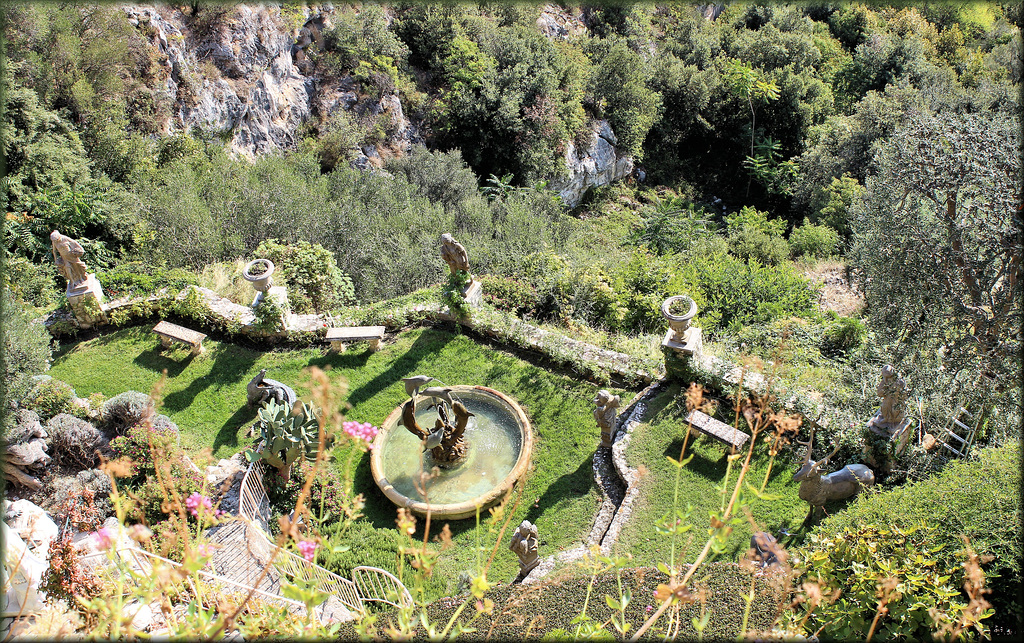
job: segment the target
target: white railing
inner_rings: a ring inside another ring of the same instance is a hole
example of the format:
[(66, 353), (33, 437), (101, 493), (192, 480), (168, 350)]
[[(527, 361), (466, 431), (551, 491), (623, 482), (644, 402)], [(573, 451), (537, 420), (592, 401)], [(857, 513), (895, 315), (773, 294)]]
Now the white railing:
[[(88, 561), (101, 557), (106, 558), (113, 554), (120, 563), (116, 571), (119, 578), (126, 578), (136, 585), (138, 581), (136, 575), (143, 576), (151, 574), (153, 569), (152, 563), (147, 558), (161, 562), (172, 567), (181, 567), (181, 564), (159, 556), (145, 550), (133, 548), (120, 548), (110, 552), (106, 551), (80, 556), (79, 561)], [(199, 575), (209, 580), (214, 584), (222, 586), (229, 590), (237, 590), (247, 594), (251, 592), (255, 596), (267, 602), (274, 603), (284, 606), (291, 612), (304, 611), (305, 607), (302, 603), (273, 594), (264, 591), (203, 570), (198, 570)], [(133, 573), (124, 574), (125, 570), (131, 571), (130, 563), (126, 562), (124, 552), (128, 552), (138, 569)], [(113, 577), (114, 570), (106, 566), (105, 571), (108, 577)]]
[[(285, 549), (281, 549), (274, 559), (274, 567), (283, 574), (306, 581), (315, 581), (318, 590), (335, 595), (350, 612), (364, 614), (363, 600), (377, 601), (400, 606), (391, 599), (397, 599), (407, 605), (412, 603), (412, 596), (402, 582), (387, 571), (378, 568), (361, 566), (353, 569), (353, 581), (333, 573)], [(270, 504), (263, 481), (265, 467), (261, 459), (250, 464), (242, 480), (239, 498), (239, 515), (257, 529), (247, 530), (247, 540), (251, 548), (265, 561), (274, 556), (277, 546), (269, 538), (271, 513)]]
[(270, 502), (263, 483), (264, 465), (262, 460), (258, 460), (251, 463), (247, 469), (240, 486), (239, 495), (239, 515), (260, 526), (265, 533), (270, 531), (269, 522), (271, 517)]
[[(363, 601), (377, 601), (386, 603), (396, 607), (412, 605), (413, 601), (410, 593), (401, 581), (391, 573), (375, 567), (357, 566), (352, 571), (353, 579)], [(399, 600), (400, 603), (393, 602)]]

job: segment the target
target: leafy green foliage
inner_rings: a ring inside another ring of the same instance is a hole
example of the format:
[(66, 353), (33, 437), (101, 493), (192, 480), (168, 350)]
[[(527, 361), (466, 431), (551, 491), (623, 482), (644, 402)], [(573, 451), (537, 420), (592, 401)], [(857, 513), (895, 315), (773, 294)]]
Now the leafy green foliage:
[[(980, 555), (992, 555), (992, 561), (982, 564), (993, 592), (988, 598), (995, 607), (995, 615), (990, 622), (1011, 625), (1020, 617), (1020, 605), (1015, 599), (1021, 590), (1021, 535), (1016, 526), (1020, 508), (1019, 445), (1012, 443), (980, 451), (977, 460), (958, 460), (951, 462), (940, 472), (924, 480), (859, 498), (844, 511), (823, 521), (816, 529), (821, 544), (843, 533), (857, 534), (863, 525), (884, 525), (906, 532), (921, 523), (932, 528), (918, 533), (905, 544), (934, 548), (935, 569), (943, 575), (950, 575), (948, 583), (956, 592), (963, 584), (963, 572), (958, 568), (963, 559), (959, 552), (964, 550), (960, 535), (968, 537), (972, 549)], [(962, 602), (959, 593), (950, 602)]]
[(712, 214), (702, 207), (682, 198), (671, 198), (657, 201), (649, 211), (642, 223), (642, 227), (635, 235), (635, 240), (643, 244), (658, 255), (671, 254), (686, 254), (697, 245), (700, 240), (710, 238), (716, 229), (712, 219)]
[(3, 382), (0, 386), (4, 400), (20, 400), (33, 388), (32, 377), (41, 373), (47, 369), (51, 358), (50, 336), (42, 325), (34, 322), (34, 317), (12, 298), (9, 290), (5, 287), (1, 295), (0, 310), (2, 314), (2, 346)]
[(768, 219), (768, 213), (746, 205), (739, 211), (726, 216), (726, 229), (730, 251), (736, 256), (746, 259), (754, 259), (764, 264), (777, 265), (789, 258), (790, 248), (782, 234), (786, 222), (780, 219)]
[(793, 257), (829, 258), (835, 255), (840, 237), (837, 232), (829, 226), (812, 224), (806, 217), (802, 226), (793, 229), (788, 240)]
[(351, 279), (340, 271), (332, 254), (323, 246), (303, 241), (290, 245), (281, 244), (275, 239), (269, 239), (258, 246), (254, 253), (258, 257), (270, 259), (280, 269), (289, 288), (289, 301), (295, 312), (302, 314), (310, 312), (327, 312), (352, 303), (355, 299)]
[(111, 298), (130, 296), (148, 295), (165, 288), (175, 294), (190, 285), (198, 285), (198, 278), (192, 273), (180, 268), (172, 269), (142, 261), (131, 261), (129, 262), (120, 262), (110, 269), (98, 272), (96, 276), (104, 290), (104, 294)]
[(21, 401), (22, 406), (36, 412), (39, 416), (41, 421), (45, 422), (62, 413), (71, 414), (73, 410), (72, 402), (76, 396), (73, 388), (63, 381), (50, 378), (37, 382)]
[[(935, 529), (927, 526), (879, 526), (864, 523), (831, 532), (818, 531), (794, 554), (800, 561), (802, 575), (818, 584), (825, 598), (804, 624), (806, 631), (814, 632), (823, 627), (826, 636), (845, 639), (873, 631), (881, 640), (914, 639), (928, 638), (944, 626), (958, 623), (967, 607), (956, 587), (961, 565), (944, 559), (949, 555), (944, 544), (935, 544)], [(875, 619), (879, 604), (886, 609), (876, 624)], [(978, 629), (982, 635), (987, 629), (982, 625)], [(803, 616), (801, 608), (794, 618)]]
[(945, 345), (949, 362), (957, 367), (990, 369), (1018, 383), (1021, 254), (1019, 196), (1021, 170), (1018, 149), (1019, 121), (1015, 118), (979, 115), (916, 117), (881, 147), (877, 174), (868, 180), (868, 198), (857, 207), (854, 227), (856, 264), (864, 276), (866, 300), (875, 326), (884, 338), (901, 337), (902, 350), (923, 354)]

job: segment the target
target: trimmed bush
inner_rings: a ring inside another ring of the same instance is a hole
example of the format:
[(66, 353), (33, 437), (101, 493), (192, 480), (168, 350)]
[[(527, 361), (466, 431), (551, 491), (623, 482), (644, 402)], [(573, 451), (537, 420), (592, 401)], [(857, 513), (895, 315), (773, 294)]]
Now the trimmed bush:
[(280, 271), (289, 288), (289, 301), (296, 313), (326, 312), (354, 303), (355, 295), (351, 279), (340, 270), (332, 253), (321, 245), (302, 241), (289, 245), (282, 244), (274, 238), (261, 243), (255, 252), (255, 256), (271, 260)]
[(65, 466), (76, 465), (87, 468), (92, 468), (100, 462), (98, 452), (107, 445), (107, 440), (93, 424), (66, 413), (61, 413), (50, 419), (46, 424), (48, 453), (57, 463)]
[(514, 278), (491, 275), (482, 277), (483, 297), (485, 301), (500, 310), (510, 312), (522, 317), (534, 314), (538, 301), (538, 295), (536, 289), (529, 284)]
[(104, 402), (101, 408), (100, 417), (106, 425), (119, 434), (123, 434), (126, 430), (140, 422), (143, 418), (152, 413), (153, 405), (148, 395), (137, 391), (127, 391), (111, 398)]
[[(154, 471), (153, 449), (163, 453), (169, 449), (176, 448), (180, 439), (176, 425), (163, 415), (156, 415), (151, 423), (137, 423), (130, 427), (125, 434), (117, 437), (110, 441), (110, 447), (116, 457), (129, 459), (132, 464), (132, 475), (144, 479)], [(166, 421), (157, 419), (165, 417)]]
[(62, 381), (51, 378), (38, 382), (29, 392), (21, 402), (22, 406), (38, 413), (41, 421), (45, 422), (60, 414), (71, 414), (74, 410), (73, 401), (76, 397), (74, 389), (68, 384)]
[(827, 354), (845, 353), (860, 346), (866, 336), (867, 332), (865, 324), (857, 319), (845, 317), (838, 317), (827, 326), (823, 336), (822, 351)]
[(802, 257), (827, 258), (835, 255), (839, 241), (839, 234), (833, 229), (826, 225), (812, 225), (806, 217), (802, 226), (794, 228), (789, 237), (789, 245), (793, 258)]
[(1012, 443), (981, 451), (977, 460), (959, 460), (949, 463), (941, 472), (923, 481), (881, 492), (862, 496), (844, 511), (825, 520), (816, 528), (815, 533), (825, 535), (857, 531), (863, 525), (886, 525), (893, 529), (908, 530), (923, 524), (936, 528), (927, 541), (928, 548), (943, 548), (936, 556), (940, 568), (954, 574), (949, 583), (958, 589), (963, 584), (962, 557), (958, 553), (964, 548), (960, 536), (965, 535), (976, 553), (994, 556), (983, 568), (988, 576), (986, 585), (994, 591), (988, 597), (997, 611), (989, 623), (1014, 628), (1021, 617), (1021, 606), (1017, 599), (1021, 591), (1021, 556), (1022, 538), (1019, 526), (1021, 513), (1020, 445)]

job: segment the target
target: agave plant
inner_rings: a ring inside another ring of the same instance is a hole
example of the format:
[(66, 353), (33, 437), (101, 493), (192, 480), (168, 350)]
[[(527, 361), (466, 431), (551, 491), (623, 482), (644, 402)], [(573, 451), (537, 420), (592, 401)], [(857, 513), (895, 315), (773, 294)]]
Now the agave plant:
[(280, 476), (287, 479), (293, 462), (303, 455), (307, 460), (315, 459), (318, 447), (319, 424), (313, 404), (301, 403), (301, 413), (293, 413), (291, 408), (272, 399), (258, 411), (258, 419), (261, 432), (261, 442), (257, 448), (248, 449), (244, 452), (246, 460), (251, 463), (262, 459), (277, 469)]

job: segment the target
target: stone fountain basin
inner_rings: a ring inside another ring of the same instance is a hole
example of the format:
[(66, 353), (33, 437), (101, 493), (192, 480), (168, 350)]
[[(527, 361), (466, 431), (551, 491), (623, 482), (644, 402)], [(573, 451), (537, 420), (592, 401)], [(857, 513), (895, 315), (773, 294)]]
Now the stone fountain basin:
[[(438, 477), (428, 481), (426, 500), (416, 487), (416, 479), (422, 470), (429, 472), (435, 467), (430, 452), (423, 452), (420, 440), (399, 423), (403, 404), (395, 408), (382, 424), (371, 451), (371, 472), (377, 485), (392, 502), (422, 516), (429, 511), (432, 517), (453, 520), (472, 517), (504, 498), (529, 466), (533, 443), (532, 430), (526, 414), (516, 402), (501, 392), (482, 386), (452, 385), (453, 392), (476, 417), (471, 418), (465, 434), (468, 450), (464, 461), (450, 470), (440, 470)], [(434, 402), (431, 398), (419, 396), (416, 405), (417, 422), (425, 428), (432, 429), (437, 415), (436, 410), (426, 408)]]

